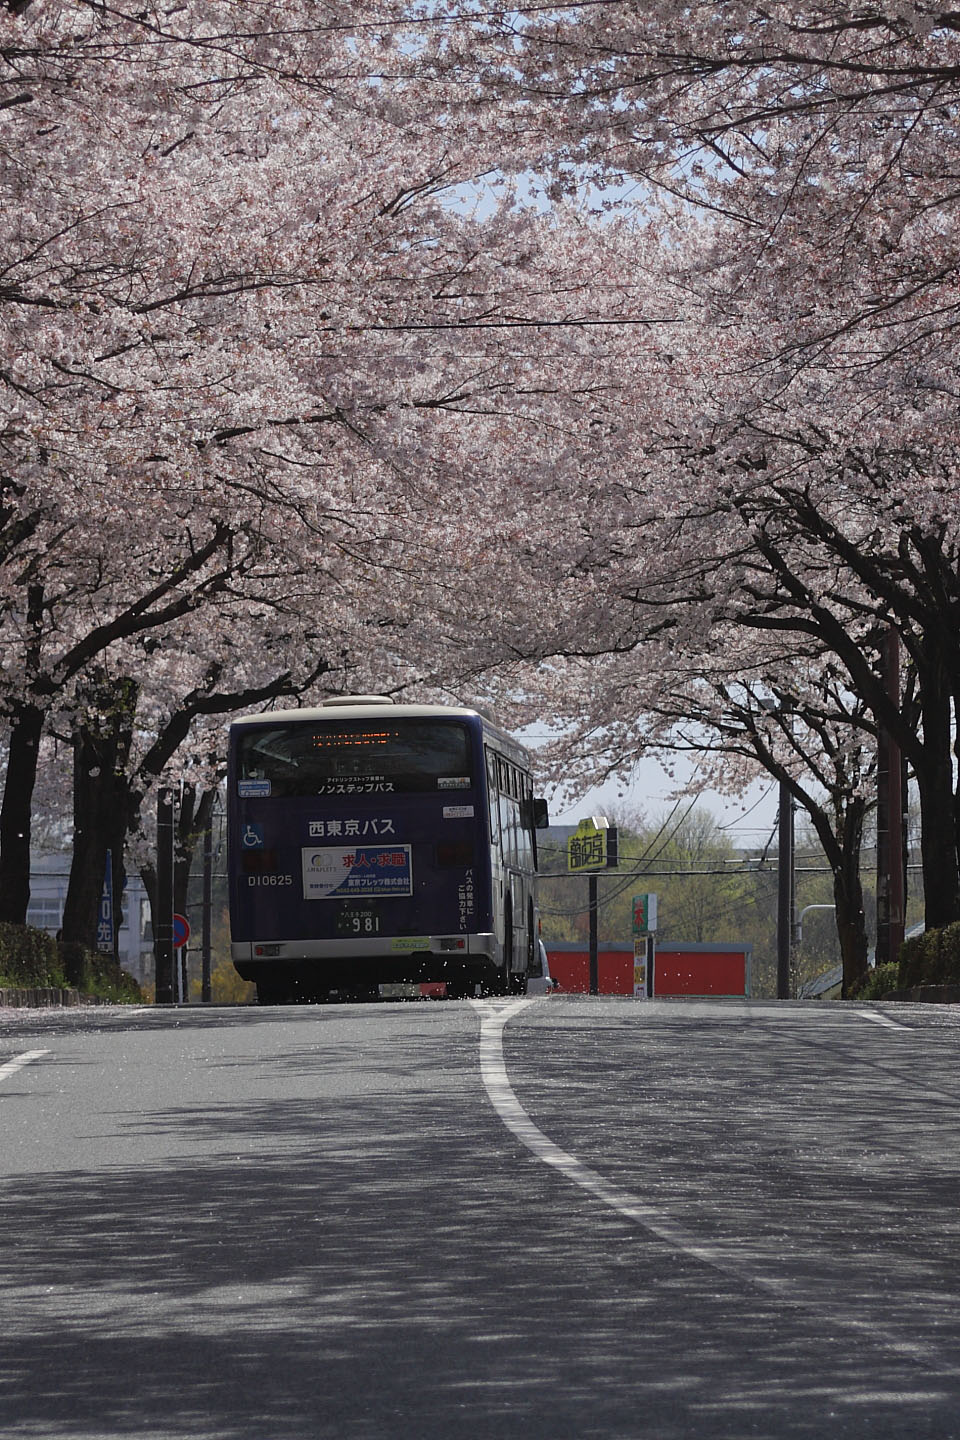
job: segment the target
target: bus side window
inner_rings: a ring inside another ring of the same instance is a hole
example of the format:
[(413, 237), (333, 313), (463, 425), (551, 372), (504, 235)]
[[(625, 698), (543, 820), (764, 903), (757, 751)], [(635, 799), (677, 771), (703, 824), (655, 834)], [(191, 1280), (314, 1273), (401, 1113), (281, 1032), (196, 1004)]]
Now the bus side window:
[(522, 832), (520, 808), (520, 774), (514, 767), (510, 765), (510, 839), (511, 863), (515, 866), (521, 865), (522, 849)]
[(500, 844), (499, 793), (496, 757), (487, 749), (486, 756), (488, 803), (491, 843), (499, 849)]
[(498, 766), (500, 795), (500, 815), (502, 838), (502, 851), (505, 864), (515, 864), (515, 841), (512, 810), (513, 800), (511, 793), (511, 779), (510, 768), (507, 762), (501, 759)]

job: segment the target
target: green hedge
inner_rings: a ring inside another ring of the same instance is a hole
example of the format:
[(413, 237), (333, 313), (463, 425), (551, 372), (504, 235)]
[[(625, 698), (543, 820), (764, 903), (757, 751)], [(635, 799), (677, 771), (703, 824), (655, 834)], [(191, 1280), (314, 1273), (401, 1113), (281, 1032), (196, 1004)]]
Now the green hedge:
[(45, 931), (0, 921), (0, 984), (11, 987), (49, 987), (60, 988), (66, 985), (66, 978), (56, 942)]
[(960, 921), (942, 928), (928, 930), (904, 942), (899, 955), (898, 988), (907, 989), (922, 985), (960, 984)]
[(0, 986), (14, 988), (73, 988), (114, 1002), (137, 1002), (143, 997), (135, 980), (114, 963), (112, 956), (104, 956), (77, 944), (57, 942), (44, 931), (0, 921)]
[(58, 947), (63, 969), (70, 985), (78, 989), (83, 993), (119, 1003), (140, 1001), (143, 997), (136, 981), (115, 963), (112, 956), (89, 950), (76, 942), (59, 942)]
[(899, 967), (896, 960), (871, 968), (852, 998), (859, 1000), (876, 1000), (881, 999), (899, 989)]
[(114, 962), (113, 957), (89, 951), (88, 967), (83, 988), (86, 992), (115, 1003), (136, 1003), (141, 1001), (143, 997), (139, 986), (135, 979)]

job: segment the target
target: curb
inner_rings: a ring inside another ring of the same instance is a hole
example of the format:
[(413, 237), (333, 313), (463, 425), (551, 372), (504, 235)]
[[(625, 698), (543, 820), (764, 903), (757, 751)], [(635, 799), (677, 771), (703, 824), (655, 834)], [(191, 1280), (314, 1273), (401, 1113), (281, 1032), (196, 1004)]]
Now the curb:
[(908, 1001), (925, 1003), (960, 1004), (960, 985), (952, 984), (950, 985), (922, 985), (894, 991), (889, 993), (881, 998), (891, 1001)]
[(52, 987), (10, 988), (0, 987), (0, 1008), (58, 1008), (92, 1006), (106, 1003), (98, 997), (82, 994), (78, 989), (67, 989)]

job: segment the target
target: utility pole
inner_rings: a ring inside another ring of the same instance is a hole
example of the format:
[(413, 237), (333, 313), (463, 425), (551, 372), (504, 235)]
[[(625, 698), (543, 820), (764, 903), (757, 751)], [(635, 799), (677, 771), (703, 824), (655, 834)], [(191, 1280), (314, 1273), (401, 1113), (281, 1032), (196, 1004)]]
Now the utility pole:
[(777, 998), (788, 1000), (791, 996), (791, 956), (794, 920), (794, 815), (793, 800), (787, 781), (780, 781), (779, 793), (778, 843), (779, 847), (778, 870), (777, 949)]
[(597, 871), (616, 868), (618, 864), (618, 837), (616, 827), (611, 827), (606, 817), (588, 817), (580, 821), (576, 833), (569, 838), (567, 846), (568, 873), (584, 873), (588, 874), (589, 956), (589, 993), (594, 996), (599, 993), (598, 911), (598, 892)]
[(203, 838), (202, 913), (201, 944), (201, 1001), (209, 1003), (212, 997), (211, 978), (212, 881), (213, 841), (212, 814), (205, 827)]
[[(779, 782), (778, 846), (777, 961), (777, 999), (790, 999), (792, 990), (791, 957), (794, 932), (795, 902), (794, 877), (794, 803), (788, 782), (785, 776)], [(760, 701), (762, 709), (775, 719), (780, 729), (792, 743), (792, 718), (775, 699), (770, 698)]]
[(598, 931), (598, 883), (596, 873), (591, 873), (588, 878), (589, 892), (588, 908), (589, 912), (589, 993), (594, 996), (599, 994)]
[(156, 1004), (174, 1004), (174, 946), (173, 942), (174, 864), (174, 809), (172, 793), (162, 788), (157, 795), (157, 855), (156, 876), (157, 913), (153, 917), (156, 974)]
[[(876, 964), (896, 961), (904, 938), (905, 912), (905, 896), (903, 827), (904, 809), (902, 756), (899, 746), (888, 728), (882, 728), (878, 735), (877, 792), (877, 887), (876, 891), (877, 923)], [(897, 632), (891, 625), (885, 634), (881, 653), (882, 675), (885, 693), (891, 704), (900, 707), (899, 637)]]

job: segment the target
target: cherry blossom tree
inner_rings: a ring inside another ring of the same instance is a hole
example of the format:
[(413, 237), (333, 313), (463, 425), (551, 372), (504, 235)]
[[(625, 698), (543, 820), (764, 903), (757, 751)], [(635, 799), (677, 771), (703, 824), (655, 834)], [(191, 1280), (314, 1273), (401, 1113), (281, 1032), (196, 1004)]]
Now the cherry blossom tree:
[[(572, 193), (593, 181), (605, 202), (647, 217), (669, 196), (674, 222), (689, 223), (694, 241), (673, 238), (659, 271), (700, 341), (659, 339), (660, 370), (671, 363), (686, 403), (664, 408), (662, 379), (653, 365), (636, 416), (612, 429), (609, 414), (591, 418), (603, 431), (608, 478), (597, 488), (580, 462), (580, 504), (592, 522), (575, 522), (582, 552), (541, 557), (541, 571), (555, 576), (549, 621), (534, 639), (517, 611), (513, 644), (500, 636), (501, 662), (511, 654), (627, 656), (666, 627), (691, 666), (709, 669), (722, 628), (803, 638), (834, 652), (864, 707), (856, 725), (895, 733), (920, 785), (928, 924), (944, 923), (960, 914), (957, 862), (958, 804), (951, 747), (957, 723), (956, 333), (957, 203), (954, 169), (959, 37), (956, 16), (920, 7), (907, 14), (824, 5), (635, 6), (611, 3), (563, 10), (474, 15), (468, 43), (462, 22), (434, 28), (422, 47), (422, 62), (452, 107), (460, 90), (543, 180), (545, 194)], [(916, 686), (920, 720), (880, 682), (878, 646), (889, 625), (899, 632)], [(611, 374), (611, 387), (625, 382), (621, 348)], [(620, 442), (632, 436), (633, 472)], [(590, 723), (601, 728), (605, 716), (594, 703)], [(644, 610), (644, 622), (631, 623), (629, 606)], [(623, 704), (637, 700), (625, 683)]]
[(6, 401), (0, 440), (0, 706), (9, 726), (9, 755), (0, 824), (0, 895), (5, 916), (22, 919), (27, 897), (31, 807), (41, 738), (53, 728), (66, 736), (78, 762), (76, 877), (67, 911), (71, 935), (87, 934), (106, 830), (96, 811), (134, 824), (149, 783), (184, 751), (192, 723), (265, 698), (376, 671), (382, 689), (440, 669), (439, 652), (453, 642), (424, 610), (433, 589), (449, 585), (457, 530), (440, 525), (439, 546), (424, 539), (458, 478), (440, 445), (444, 417), (467, 426), (473, 413), (503, 415), (516, 388), (557, 388), (504, 340), (554, 322), (555, 297), (536, 218), (505, 204), (479, 219), (440, 197), (489, 168), (498, 140), (435, 124), (413, 89), (402, 107), (376, 82), (378, 33), (365, 6), (351, 6), (350, 21), (310, 4), (188, 4), (165, 9), (34, 0), (0, 8), (0, 250), (0, 380)]
[[(950, 739), (957, 706), (956, 610), (955, 198), (950, 156), (955, 116), (957, 26), (948, 14), (851, 12), (839, 6), (573, 6), (561, 11), (483, 12), (455, 3), (365, 5), (183, 4), (168, 9), (19, 0), (0, 18), (0, 253), (0, 380), (6, 401), (0, 436), (0, 696), (13, 750), (0, 818), (0, 896), (22, 911), (34, 758), (46, 727), (96, 732), (96, 698), (136, 684), (136, 717), (124, 770), (140, 796), (148, 756), (221, 698), (375, 672), (385, 688), (459, 694), (491, 684), (554, 717), (571, 715), (570, 663), (603, 663), (604, 684), (576, 699), (588, 727), (630, 726), (636, 654), (663, 654), (672, 674), (711, 676), (716, 706), (744, 677), (721, 677), (717, 658), (771, 642), (836, 658), (859, 705), (823, 721), (851, 726), (843, 763), (879, 725), (895, 730), (921, 782), (930, 922), (960, 910)], [(899, 630), (922, 698), (920, 731), (877, 678), (878, 634)], [(199, 765), (189, 729), (170, 753)], [(269, 618), (272, 669), (258, 639)], [(731, 780), (744, 757), (728, 745)], [(654, 683), (643, 694), (657, 725)]]

